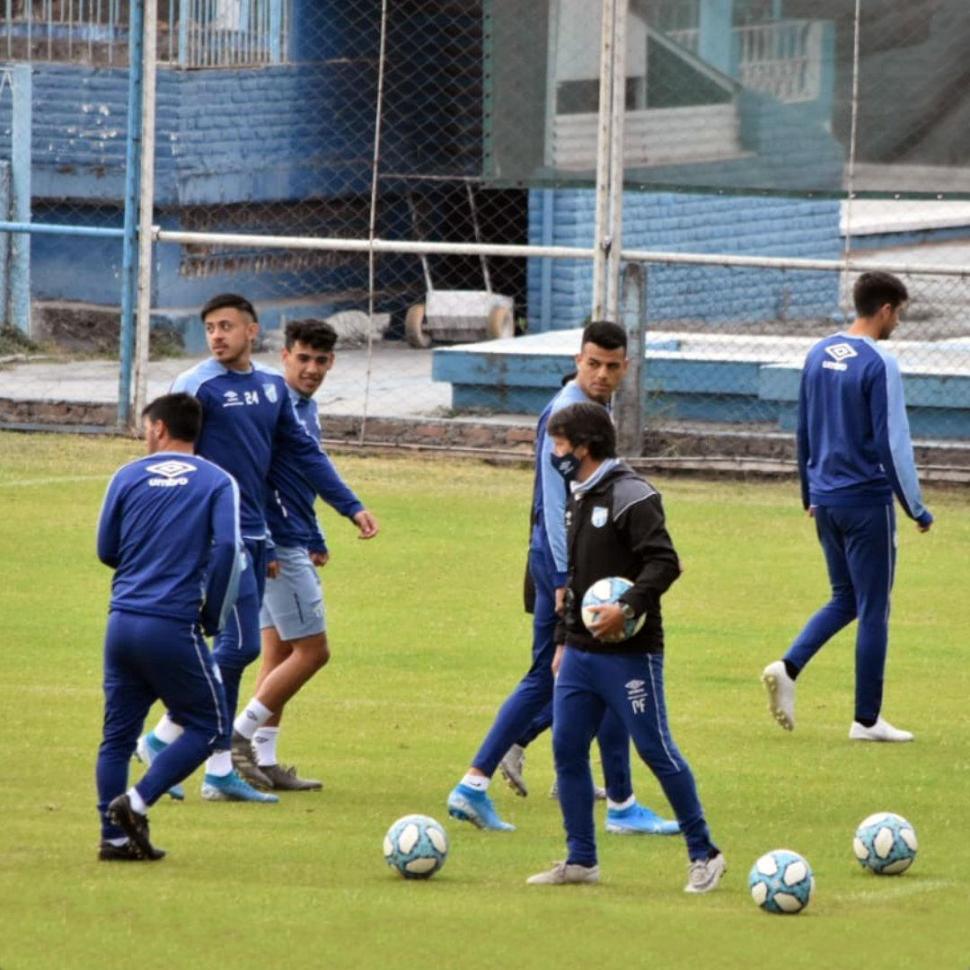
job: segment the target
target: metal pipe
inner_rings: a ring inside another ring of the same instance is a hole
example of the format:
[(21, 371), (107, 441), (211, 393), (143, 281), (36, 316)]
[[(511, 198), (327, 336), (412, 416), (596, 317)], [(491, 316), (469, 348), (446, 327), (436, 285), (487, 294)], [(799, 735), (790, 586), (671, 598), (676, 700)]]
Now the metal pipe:
[[(14, 223), (29, 224), (31, 219), (32, 181), (32, 66), (28, 63), (14, 65), (12, 75), (11, 189), (11, 213)], [(31, 332), (31, 243), (28, 235), (14, 235), (10, 242), (9, 301), (7, 321), (29, 336)]]
[(15, 233), (22, 233), (30, 235), (54, 235), (111, 238), (123, 238), (124, 230), (120, 228), (96, 227), (38, 223), (0, 220), (0, 232)]
[[(127, 427), (130, 421), (132, 366), (134, 346), (134, 312), (137, 265), (137, 230), (136, 215), (138, 203), (141, 142), (142, 55), (143, 33), (143, 4), (137, 1), (130, 4), (129, 21), (129, 56), (128, 127), (126, 141), (124, 216), (121, 290), (119, 391), (117, 420), (120, 427)], [(118, 231), (111, 230), (112, 236)]]
[(130, 417), (137, 420), (146, 404), (150, 327), (153, 238), (155, 138), (156, 68), (157, 0), (144, 0), (144, 21), (142, 113), (142, 145), (140, 170), (138, 254), (138, 268), (134, 402), (134, 414)]
[(609, 236), (610, 188), (610, 162), (612, 106), (614, 23), (617, 0), (601, 0), (601, 37), (598, 120), (597, 136), (593, 276), (592, 319), (602, 319), (605, 315), (607, 292), (608, 256), (611, 243)]
[[(595, 251), (589, 247), (537, 246), (489, 243), (482, 244), (374, 239), (374, 241), (319, 237), (280, 236), (191, 232), (154, 227), (154, 239), (163, 243), (223, 245), (244, 248), (286, 249), (367, 253), (373, 244), (374, 251), (379, 253), (478, 255), (517, 257), (545, 257), (555, 259), (593, 259)], [(747, 256), (720, 254), (693, 254), (664, 251), (628, 249), (621, 252), (621, 261), (650, 263), (800, 270), (841, 271), (847, 267), (842, 260)], [(847, 268), (855, 272), (878, 269), (899, 274), (970, 277), (970, 265), (897, 263), (857, 263), (850, 261)]]

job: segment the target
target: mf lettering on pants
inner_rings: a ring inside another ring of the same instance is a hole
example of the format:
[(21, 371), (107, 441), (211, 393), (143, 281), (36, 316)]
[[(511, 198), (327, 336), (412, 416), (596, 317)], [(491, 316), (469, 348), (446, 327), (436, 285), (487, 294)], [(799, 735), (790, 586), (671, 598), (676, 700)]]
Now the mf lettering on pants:
[(647, 693), (645, 685), (645, 681), (636, 679), (630, 681), (625, 684), (626, 691), (634, 714), (646, 713), (646, 697)]

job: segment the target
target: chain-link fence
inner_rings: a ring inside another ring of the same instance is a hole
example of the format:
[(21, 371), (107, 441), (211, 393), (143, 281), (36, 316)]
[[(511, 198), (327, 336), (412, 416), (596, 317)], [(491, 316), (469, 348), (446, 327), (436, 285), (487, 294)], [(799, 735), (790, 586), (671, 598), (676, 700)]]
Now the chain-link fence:
[[(970, 14), (959, 0), (628, 0), (345, 0), (158, 0), (153, 97), (156, 143), (151, 197), (157, 227), (150, 281), (153, 332), (172, 350), (205, 354), (197, 308), (216, 291), (241, 291), (258, 305), (271, 359), (286, 321), (311, 316), (334, 320), (342, 337), (342, 360), (320, 392), (325, 412), (357, 419), (355, 435), (392, 438), (377, 419), (479, 419), (485, 412), (530, 420), (569, 371), (580, 327), (593, 311), (595, 261), (606, 251), (646, 270), (615, 308), (631, 328), (645, 328), (647, 425), (765, 432), (789, 428), (791, 383), (811, 338), (838, 328), (851, 315), (847, 284), (861, 267), (900, 266), (914, 299), (899, 340), (916, 434), (959, 438), (970, 341), (970, 172), (964, 140), (970, 95), (962, 80)], [(34, 234), (30, 248), (30, 331), (34, 336), (117, 343), (126, 180), (137, 157), (127, 139), (133, 27), (141, 6), (118, 0), (12, 0), (0, 8), (0, 55), (29, 72), (32, 89), (31, 222), (100, 231), (100, 236)], [(605, 223), (601, 177), (606, 153), (603, 65), (622, 56), (621, 204)], [(0, 86), (0, 160), (12, 157), (13, 102)], [(604, 47), (603, 12), (612, 2), (623, 19), (622, 42)], [(160, 388), (174, 362), (149, 371), (149, 390)], [(11, 256), (0, 249), (0, 284), (10, 290)], [(438, 424), (425, 440), (458, 441)]]

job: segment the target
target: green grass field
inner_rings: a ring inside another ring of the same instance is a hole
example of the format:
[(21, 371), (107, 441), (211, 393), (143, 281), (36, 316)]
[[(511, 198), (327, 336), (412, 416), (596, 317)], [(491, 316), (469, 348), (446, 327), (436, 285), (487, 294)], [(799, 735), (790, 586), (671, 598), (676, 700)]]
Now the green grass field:
[[(827, 594), (822, 562), (794, 486), (662, 480), (671, 532), (685, 563), (686, 573), (666, 597), (668, 699), (674, 736), (694, 768), (713, 833), (730, 865), (721, 889), (703, 898), (682, 894), (687, 859), (680, 839), (600, 837), (602, 883), (596, 887), (529, 888), (524, 878), (564, 854), (559, 807), (545, 796), (554, 777), (548, 736), (536, 741), (527, 758), (528, 800), (493, 785), (499, 810), (519, 827), (513, 835), (483, 833), (448, 819), (443, 805), (501, 702), (527, 666), (530, 627), (520, 605), (531, 474), (466, 462), (340, 457), (338, 465), (382, 521), (383, 534), (372, 543), (357, 542), (350, 525), (327, 518), (334, 559), (324, 572), (334, 660), (288, 710), (280, 754), (327, 783), (323, 793), (286, 796), (279, 806), (202, 803), (196, 776), (182, 805), (163, 801), (152, 810), (153, 836), (171, 854), (159, 865), (99, 865), (93, 772), (101, 719), (100, 654), (110, 576), (93, 555), (94, 527), (107, 477), (140, 446), (126, 441), (0, 434), (0, 630), (0, 701), (4, 715), (0, 842), (0, 968), (360, 967), (527, 968), (599, 966), (899, 968), (970, 967), (970, 839), (970, 755), (965, 648), (970, 510), (965, 492), (929, 493), (938, 524), (924, 537), (902, 522), (885, 709), (890, 720), (917, 733), (917, 743), (895, 747), (849, 743), (853, 688), (851, 633), (833, 641), (799, 682), (798, 730), (784, 734), (769, 718), (758, 676)], [(747, 873), (757, 855), (778, 846), (797, 849), (814, 865), (818, 891), (810, 908), (798, 917), (771, 917), (758, 910), (747, 895)], [(435, 815), (449, 830), (452, 851), (444, 870), (428, 883), (404, 882), (383, 865), (380, 842), (389, 823), (410, 811)], [(851, 837), (861, 818), (883, 808), (908, 816), (920, 835), (920, 857), (903, 877), (871, 877), (852, 858)], [(667, 809), (648, 770), (640, 764), (633, 771), (640, 801)]]

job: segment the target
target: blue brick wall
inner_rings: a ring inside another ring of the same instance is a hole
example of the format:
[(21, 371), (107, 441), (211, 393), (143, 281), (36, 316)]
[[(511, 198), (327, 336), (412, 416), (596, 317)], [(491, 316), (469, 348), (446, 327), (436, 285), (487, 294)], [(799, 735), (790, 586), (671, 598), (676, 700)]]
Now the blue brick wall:
[[(838, 201), (690, 194), (626, 192), (623, 213), (623, 247), (667, 251), (801, 257), (836, 259), (841, 255)], [(648, 316), (651, 326), (686, 320), (749, 322), (827, 316), (837, 312), (838, 278), (836, 273), (790, 272), (651, 265), (648, 282)], [(578, 327), (589, 315), (592, 298), (592, 267), (589, 261), (547, 261), (532, 259), (528, 267), (529, 331)], [(551, 192), (530, 192), (530, 243), (542, 244), (543, 205), (552, 199), (552, 245), (592, 246), (595, 221), (595, 196), (592, 190), (564, 189)], [(542, 293), (551, 291), (551, 307), (543, 313)]]

